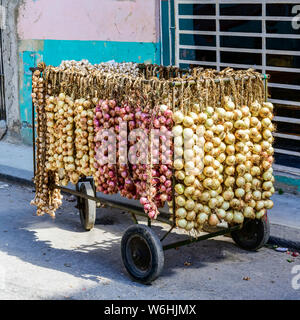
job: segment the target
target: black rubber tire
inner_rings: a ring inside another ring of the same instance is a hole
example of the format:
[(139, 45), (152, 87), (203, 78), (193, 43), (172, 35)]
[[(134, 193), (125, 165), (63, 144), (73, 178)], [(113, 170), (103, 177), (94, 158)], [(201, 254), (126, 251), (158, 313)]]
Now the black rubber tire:
[(164, 254), (161, 242), (152, 229), (144, 225), (133, 225), (126, 230), (122, 238), (121, 245), (121, 253), (123, 262), (126, 269), (132, 279), (144, 284), (148, 284), (155, 280), (159, 276), (163, 269), (164, 265)]
[(243, 249), (250, 251), (255, 251), (259, 249), (265, 245), (268, 241), (270, 236), (270, 227), (268, 218), (266, 213), (265, 216), (260, 219), (251, 219), (245, 218), (243, 223), (243, 227), (239, 230), (231, 232), (232, 239), (234, 240), (237, 245)]
[[(78, 206), (80, 214), (80, 218), (81, 224), (85, 231), (89, 231), (93, 229), (95, 224), (96, 218), (96, 203), (95, 201), (82, 198), (78, 197)], [(90, 196), (95, 196), (95, 193), (93, 188), (90, 182), (81, 182), (79, 188), (80, 192)]]

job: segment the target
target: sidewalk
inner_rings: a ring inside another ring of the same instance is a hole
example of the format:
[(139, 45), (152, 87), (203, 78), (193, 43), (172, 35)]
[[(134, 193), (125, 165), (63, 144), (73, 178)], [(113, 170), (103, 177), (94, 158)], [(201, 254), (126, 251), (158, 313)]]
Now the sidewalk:
[[(10, 180), (27, 184), (32, 184), (33, 171), (32, 148), (29, 146), (12, 144), (0, 141), (0, 178), (5, 178)], [(269, 213), (269, 217), (271, 224), (276, 225), (299, 229), (299, 235), (300, 233), (300, 195), (285, 192), (286, 188), (284, 186), (283, 181), (287, 181), (294, 180), (293, 184), (296, 185), (300, 183), (300, 177), (294, 176), (287, 173), (274, 171), (276, 180), (279, 180), (278, 187), (283, 190), (283, 194), (276, 193), (272, 198), (274, 202), (274, 208)], [(285, 237), (286, 240), (296, 241), (300, 242), (300, 235), (298, 239), (290, 239), (288, 234)], [(271, 230), (272, 236), (277, 237), (276, 228), (273, 228), (275, 233), (273, 235)], [(123, 198), (122, 200), (126, 202), (127, 200)], [(293, 193), (296, 189), (292, 189)]]

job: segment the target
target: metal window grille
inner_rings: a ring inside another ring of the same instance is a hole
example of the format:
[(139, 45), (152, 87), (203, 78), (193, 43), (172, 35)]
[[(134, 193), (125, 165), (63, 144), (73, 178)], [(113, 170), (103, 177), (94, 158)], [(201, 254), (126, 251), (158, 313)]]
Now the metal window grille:
[(271, 73), (271, 80), (269, 84), (269, 90), (272, 97), (270, 101), (275, 104), (275, 119), (277, 126), (277, 130), (275, 134), (275, 151), (279, 154), (291, 155), (295, 164), (300, 167), (300, 20), (300, 0), (279, 0), (275, 1), (267, 0), (242, 0), (238, 1), (226, 0), (174, 0), (175, 14), (175, 63), (181, 67), (189, 67), (193, 65), (215, 68), (220, 71), (228, 66), (241, 69), (254, 68), (263, 73)]

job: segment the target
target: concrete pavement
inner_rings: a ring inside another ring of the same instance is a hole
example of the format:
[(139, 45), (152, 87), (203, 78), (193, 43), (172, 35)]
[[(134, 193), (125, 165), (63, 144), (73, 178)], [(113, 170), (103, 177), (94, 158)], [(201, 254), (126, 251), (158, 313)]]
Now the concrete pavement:
[[(0, 299), (151, 299), (168, 300), (199, 299), (287, 299), (300, 300), (300, 293), (295, 276), (292, 271), (300, 265), (300, 257), (294, 258), (289, 254), (277, 252), (266, 247), (257, 252), (248, 252), (236, 247), (230, 238), (220, 237), (165, 252), (165, 267), (160, 277), (148, 287), (130, 280), (122, 263), (120, 251), (120, 240), (124, 231), (132, 222), (130, 216), (117, 210), (100, 209), (97, 213), (97, 224), (91, 232), (82, 232), (78, 211), (74, 207), (76, 202), (69, 202), (67, 195), (62, 207), (58, 210), (56, 219), (52, 220), (49, 216), (39, 217), (35, 216), (35, 208), (28, 205), (34, 195), (32, 188), (0, 181)], [(271, 224), (273, 234), (289, 234), (296, 241), (300, 242), (300, 234), (298, 229)], [(175, 231), (165, 243), (186, 238), (181, 232)], [(156, 222), (153, 229), (160, 236), (167, 226)]]

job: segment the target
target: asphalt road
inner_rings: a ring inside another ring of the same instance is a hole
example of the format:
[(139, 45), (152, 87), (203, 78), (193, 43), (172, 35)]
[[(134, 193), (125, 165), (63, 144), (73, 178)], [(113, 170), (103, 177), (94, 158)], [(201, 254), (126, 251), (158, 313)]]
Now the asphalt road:
[[(0, 299), (173, 299), (300, 299), (300, 289), (294, 289), (292, 285), (293, 274), (291, 269), (298, 264), (300, 269), (300, 257), (294, 258), (289, 263), (290, 255), (265, 247), (258, 252), (247, 252), (235, 246), (229, 237), (220, 237), (177, 249), (173, 249), (165, 252), (165, 266), (162, 275), (151, 285), (146, 286), (133, 282), (129, 279), (121, 261), (120, 240), (124, 231), (132, 222), (129, 216), (119, 211), (103, 210), (98, 212), (98, 223), (91, 232), (83, 232), (80, 225), (78, 211), (74, 208), (75, 202), (64, 201), (63, 207), (59, 209), (55, 221), (48, 216), (40, 217), (35, 216), (35, 208), (29, 204), (34, 195), (30, 188), (12, 185), (0, 180)], [(299, 230), (276, 225), (276, 234), (289, 232), (299, 239)], [(167, 240), (184, 239), (184, 235), (176, 232)], [(158, 224), (153, 228), (158, 234), (162, 234), (164, 225)], [(300, 277), (295, 283), (300, 285)]]

